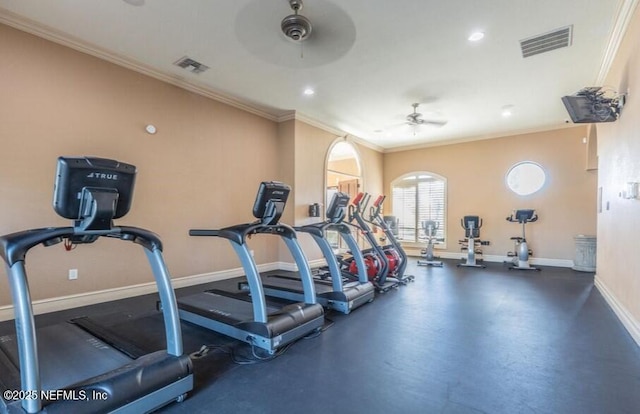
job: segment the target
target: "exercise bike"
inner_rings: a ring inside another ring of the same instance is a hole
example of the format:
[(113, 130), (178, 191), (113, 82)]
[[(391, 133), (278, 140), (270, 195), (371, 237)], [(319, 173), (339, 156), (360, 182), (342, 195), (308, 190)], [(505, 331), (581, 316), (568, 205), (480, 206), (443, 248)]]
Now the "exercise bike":
[(477, 259), (475, 255), (482, 255), (482, 251), (480, 247), (484, 242), (479, 239), (480, 235), (480, 229), (482, 226), (482, 219), (477, 216), (464, 216), (461, 220), (461, 225), (465, 231), (465, 240), (459, 240), (462, 251), (466, 251), (467, 256), (466, 261), (457, 265), (459, 267), (470, 267), (485, 268), (486, 266), (477, 262), (483, 259)]
[(416, 265), (423, 266), (436, 266), (440, 267), (443, 266), (443, 262), (435, 259), (439, 259), (434, 255), (434, 246), (437, 242), (436, 233), (439, 228), (439, 223), (432, 220), (422, 221), (422, 227), (424, 231), (427, 241), (427, 247), (421, 251), (421, 255), (424, 260), (418, 260)]
[(529, 249), (525, 234), (525, 224), (537, 221), (538, 217), (534, 209), (522, 209), (520, 210), (516, 210), (505, 219), (510, 222), (516, 222), (522, 225), (522, 237), (511, 237), (515, 244), (513, 252), (508, 252), (507, 256), (512, 258), (510, 269), (523, 270), (534, 270), (539, 271), (542, 269), (530, 266), (529, 258), (532, 254), (532, 250)]

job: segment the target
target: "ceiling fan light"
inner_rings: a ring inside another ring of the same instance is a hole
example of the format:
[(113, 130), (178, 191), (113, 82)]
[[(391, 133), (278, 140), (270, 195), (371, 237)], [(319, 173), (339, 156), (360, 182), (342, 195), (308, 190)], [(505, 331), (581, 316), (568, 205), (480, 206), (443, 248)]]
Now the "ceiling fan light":
[(281, 25), (281, 29), (284, 34), (289, 38), (295, 41), (302, 41), (306, 39), (310, 34), (312, 30), (312, 26), (310, 21), (305, 17), (297, 14), (293, 14), (286, 17), (282, 20)]

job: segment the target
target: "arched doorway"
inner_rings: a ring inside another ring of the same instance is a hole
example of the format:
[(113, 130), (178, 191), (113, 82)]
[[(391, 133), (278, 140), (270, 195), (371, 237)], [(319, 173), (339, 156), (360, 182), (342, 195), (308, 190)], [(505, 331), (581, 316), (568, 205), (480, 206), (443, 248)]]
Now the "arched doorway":
[[(344, 139), (338, 139), (331, 146), (327, 154), (325, 166), (325, 207), (331, 200), (335, 192), (343, 192), (349, 194), (351, 198), (355, 197), (360, 190), (362, 183), (362, 171), (360, 158), (356, 149), (353, 145)], [(340, 244), (341, 240), (336, 234), (326, 234), (333, 247), (337, 248), (341, 248)]]
[(360, 158), (354, 146), (350, 143), (344, 140), (337, 140), (331, 147), (328, 152), (326, 164), (326, 196), (325, 205), (329, 202), (333, 193), (337, 191), (344, 192), (353, 197), (357, 194), (361, 185), (362, 177)]

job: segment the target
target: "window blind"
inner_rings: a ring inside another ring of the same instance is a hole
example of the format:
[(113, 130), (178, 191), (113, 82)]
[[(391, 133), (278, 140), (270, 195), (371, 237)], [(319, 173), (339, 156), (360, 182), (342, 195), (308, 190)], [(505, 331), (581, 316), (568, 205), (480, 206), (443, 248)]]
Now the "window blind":
[(438, 223), (439, 227), (436, 233), (436, 238), (445, 240), (446, 206), (446, 183), (444, 179), (428, 176), (415, 175), (406, 177), (395, 182), (392, 186), (393, 207), (399, 223), (399, 240), (407, 242), (423, 242), (427, 239), (421, 223), (427, 220), (432, 220)]

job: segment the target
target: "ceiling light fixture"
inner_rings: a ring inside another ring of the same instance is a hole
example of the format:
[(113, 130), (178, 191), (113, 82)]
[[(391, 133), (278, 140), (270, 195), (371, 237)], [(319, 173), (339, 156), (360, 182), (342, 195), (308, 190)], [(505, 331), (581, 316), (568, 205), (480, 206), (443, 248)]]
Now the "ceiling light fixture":
[(133, 6), (138, 6), (136, 7), (142, 6), (145, 4), (145, 0), (123, 0), (124, 2)]
[(302, 0), (289, 0), (290, 6), (294, 13), (295, 14), (289, 15), (282, 20), (281, 25), (281, 30), (288, 38), (297, 42), (300, 42), (308, 38), (312, 30), (311, 22), (305, 17), (297, 13), (302, 10), (303, 4)]
[(476, 42), (484, 38), (485, 35), (484, 32), (482, 32), (478, 31), (471, 34), (468, 38), (468, 40), (472, 42)]
[(502, 107), (502, 110), (501, 115), (506, 118), (511, 117), (513, 114), (513, 105), (506, 105)]
[(304, 95), (310, 96), (315, 94), (315, 91), (311, 88), (306, 88), (303, 92)]

